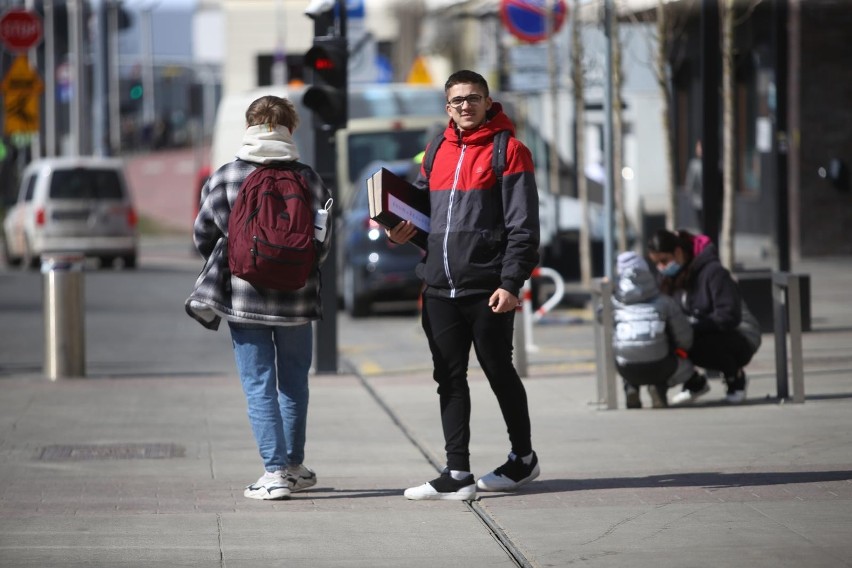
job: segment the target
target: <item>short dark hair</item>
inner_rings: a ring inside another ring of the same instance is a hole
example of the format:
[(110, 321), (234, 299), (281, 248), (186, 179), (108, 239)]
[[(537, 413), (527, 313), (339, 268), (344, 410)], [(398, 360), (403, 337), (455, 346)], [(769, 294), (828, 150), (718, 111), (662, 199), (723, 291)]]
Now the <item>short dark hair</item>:
[(471, 84), (479, 86), (483, 89), (485, 98), (486, 97), (490, 96), (487, 82), (483, 76), (471, 70), (459, 70), (450, 75), (445, 84), (444, 88), (446, 94), (450, 89), (450, 88), (458, 84)]

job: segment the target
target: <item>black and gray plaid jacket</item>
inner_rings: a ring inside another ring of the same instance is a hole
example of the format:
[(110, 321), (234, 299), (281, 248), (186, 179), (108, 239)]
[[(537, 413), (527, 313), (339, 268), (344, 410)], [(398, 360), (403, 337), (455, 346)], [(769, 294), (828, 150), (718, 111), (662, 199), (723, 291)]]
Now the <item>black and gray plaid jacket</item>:
[[(205, 264), (185, 305), (186, 312), (208, 329), (217, 329), (223, 317), (226, 321), (272, 325), (292, 325), (322, 318), (322, 307), (320, 299), (321, 278), (318, 266), (304, 287), (296, 291), (281, 291), (255, 287), (230, 273), (228, 266), (227, 235), (228, 219), (242, 182), (259, 164), (237, 159), (217, 169), (202, 189), (200, 210), (194, 224), (194, 244), (205, 260)], [(322, 208), (331, 195), (316, 172), (306, 165), (296, 162), (297, 170), (307, 181), (313, 195), (315, 211)], [(322, 244), (317, 244), (320, 265), (328, 255), (332, 237), (330, 231)], [(329, 232), (333, 225), (333, 219), (328, 220)]]

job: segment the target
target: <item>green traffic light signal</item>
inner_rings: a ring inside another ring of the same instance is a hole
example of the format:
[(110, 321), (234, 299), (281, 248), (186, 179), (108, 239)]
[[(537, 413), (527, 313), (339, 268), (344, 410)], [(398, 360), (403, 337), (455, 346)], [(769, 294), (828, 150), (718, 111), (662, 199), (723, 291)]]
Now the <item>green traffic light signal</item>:
[(141, 84), (135, 84), (131, 86), (130, 92), (130, 96), (131, 100), (138, 100), (142, 98), (143, 92), (143, 88)]

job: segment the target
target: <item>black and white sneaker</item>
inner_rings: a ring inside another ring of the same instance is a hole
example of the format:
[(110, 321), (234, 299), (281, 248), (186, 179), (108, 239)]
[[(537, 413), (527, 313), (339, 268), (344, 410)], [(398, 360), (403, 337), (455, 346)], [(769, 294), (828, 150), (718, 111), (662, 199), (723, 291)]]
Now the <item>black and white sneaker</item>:
[(284, 471), (277, 471), (273, 472), (267, 472), (259, 478), (257, 482), (246, 487), (244, 492), (244, 496), (249, 498), (263, 500), (275, 500), (290, 499), (291, 492), (284, 475)]
[(681, 391), (673, 396), (669, 401), (669, 406), (678, 406), (692, 403), (700, 397), (709, 392), (710, 388), (709, 382), (705, 376), (696, 372), (692, 377), (685, 382)]
[(476, 485), (472, 473), (461, 480), (454, 480), (446, 467), (439, 477), (431, 481), (416, 487), (406, 489), (404, 493), (405, 497), (411, 500), (456, 500), (468, 501), (476, 499)]
[(294, 466), (288, 466), (285, 476), (289, 488), (291, 492), (296, 492), (305, 490), (317, 484), (317, 480), (315, 472), (302, 464)]
[(477, 481), (477, 488), (484, 491), (513, 491), (538, 477), (540, 473), (540, 469), (538, 463), (537, 455), (533, 452), (530, 464), (524, 463), (521, 457), (510, 455), (508, 461)]
[(741, 404), (746, 398), (746, 393), (748, 380), (746, 375), (741, 368), (734, 377), (730, 378), (726, 377), (725, 379), (727, 387), (726, 397), (726, 401), (731, 404)]

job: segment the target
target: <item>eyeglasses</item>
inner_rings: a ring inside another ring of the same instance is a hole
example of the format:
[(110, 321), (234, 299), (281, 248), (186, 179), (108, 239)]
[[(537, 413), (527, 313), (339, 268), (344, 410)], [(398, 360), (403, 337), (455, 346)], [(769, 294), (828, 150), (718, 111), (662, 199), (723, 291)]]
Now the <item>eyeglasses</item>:
[(483, 100), (483, 96), (479, 94), (472, 94), (465, 97), (455, 97), (447, 102), (449, 105), (457, 109), (461, 109), (466, 101), (471, 107), (480, 104)]

